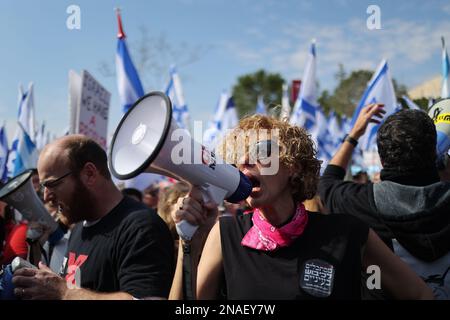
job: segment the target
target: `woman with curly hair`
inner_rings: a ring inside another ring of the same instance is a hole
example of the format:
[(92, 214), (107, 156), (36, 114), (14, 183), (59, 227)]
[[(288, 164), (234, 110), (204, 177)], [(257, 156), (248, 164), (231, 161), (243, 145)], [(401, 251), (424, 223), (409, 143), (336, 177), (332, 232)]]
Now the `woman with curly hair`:
[[(200, 191), (194, 187), (186, 197), (179, 199), (179, 209), (174, 212), (174, 221), (184, 220), (200, 226), (190, 243), (181, 243), (185, 247), (190, 246), (190, 256), (193, 274), (194, 296), (198, 299), (215, 299), (223, 297), (230, 299), (361, 299), (361, 271), (365, 272), (369, 266), (375, 265), (381, 272), (381, 286), (396, 298), (414, 299), (419, 298), (432, 298), (431, 290), (399, 259), (393, 255), (376, 234), (356, 218), (345, 215), (332, 215), (312, 214), (305, 209), (303, 202), (314, 197), (317, 189), (320, 165), (313, 142), (304, 129), (267, 116), (255, 115), (241, 120), (237, 128), (227, 136), (219, 148), (226, 162), (234, 164), (253, 182), (253, 189), (246, 202), (254, 210), (250, 213), (235, 217), (222, 217), (214, 225), (217, 209), (210, 203), (203, 203)], [(170, 298), (181, 298), (181, 267), (184, 256), (180, 253)]]

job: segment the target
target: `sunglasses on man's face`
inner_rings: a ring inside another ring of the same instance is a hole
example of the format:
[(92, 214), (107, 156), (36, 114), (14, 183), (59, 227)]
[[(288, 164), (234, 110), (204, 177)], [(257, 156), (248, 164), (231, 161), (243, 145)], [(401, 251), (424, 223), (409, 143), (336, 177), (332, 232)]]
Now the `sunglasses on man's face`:
[(249, 153), (250, 159), (259, 161), (260, 160), (265, 160), (271, 157), (273, 152), (277, 151), (278, 145), (275, 141), (271, 140), (262, 140), (250, 146), (249, 147)]

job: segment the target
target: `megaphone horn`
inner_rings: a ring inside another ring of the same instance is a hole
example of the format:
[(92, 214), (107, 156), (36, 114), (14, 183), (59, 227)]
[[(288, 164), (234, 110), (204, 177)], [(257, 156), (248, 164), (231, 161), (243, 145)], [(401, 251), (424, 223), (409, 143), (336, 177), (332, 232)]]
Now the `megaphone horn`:
[(448, 152), (450, 148), (450, 99), (445, 99), (438, 102), (432, 106), (428, 113), (428, 114), (433, 120), (435, 124), (437, 133), (437, 143), (438, 167), (440, 167), (440, 163), (443, 157), (445, 157)]
[[(251, 193), (252, 185), (246, 176), (232, 165), (226, 164), (213, 153), (191, 138), (188, 131), (178, 127), (172, 116), (172, 105), (170, 100), (163, 92), (151, 92), (138, 100), (122, 118), (113, 136), (109, 156), (109, 167), (114, 176), (119, 179), (130, 179), (143, 172), (162, 174), (174, 178), (188, 182), (203, 189), (204, 196), (213, 200), (218, 204), (223, 200), (236, 203), (248, 197)], [(189, 146), (191, 150), (183, 150), (183, 154), (185, 161), (176, 160), (178, 145), (181, 139), (184, 146)]]
[(58, 224), (50, 215), (35, 191), (32, 184), (31, 178), (33, 174), (33, 170), (28, 170), (13, 178), (0, 189), (0, 200), (7, 203), (19, 211), (24, 216), (26, 220), (37, 222), (49, 228), (50, 232), (50, 236), (48, 240), (51, 243), (55, 243), (64, 236), (64, 231), (60, 228)]

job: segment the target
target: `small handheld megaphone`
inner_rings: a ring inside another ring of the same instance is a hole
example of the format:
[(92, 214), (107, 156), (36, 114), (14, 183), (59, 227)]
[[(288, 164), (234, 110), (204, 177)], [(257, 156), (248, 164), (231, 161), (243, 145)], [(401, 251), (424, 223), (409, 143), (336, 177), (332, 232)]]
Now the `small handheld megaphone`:
[(440, 101), (433, 105), (428, 114), (433, 120), (435, 124), (437, 133), (437, 152), (438, 168), (443, 169), (441, 164), (447, 155), (450, 148), (450, 99), (445, 99)]
[[(111, 145), (109, 157), (109, 167), (114, 176), (119, 179), (130, 179), (143, 172), (156, 173), (185, 181), (202, 189), (205, 200), (212, 200), (219, 205), (223, 199), (236, 203), (248, 197), (251, 193), (252, 185), (248, 178), (234, 166), (225, 163), (213, 153), (191, 138), (187, 130), (179, 128), (172, 117), (172, 105), (170, 99), (164, 94), (160, 92), (151, 92), (138, 100), (125, 115), (120, 122), (114, 134)], [(176, 226), (179, 234), (184, 240), (190, 240), (195, 232), (197, 227), (182, 221)]]
[(34, 221), (49, 228), (50, 234), (48, 241), (53, 244), (55, 243), (63, 237), (65, 232), (59, 227), (59, 225), (50, 215), (35, 191), (32, 184), (31, 177), (33, 173), (33, 170), (27, 170), (12, 179), (0, 189), (0, 200), (7, 203), (19, 211), (24, 216), (26, 220)]

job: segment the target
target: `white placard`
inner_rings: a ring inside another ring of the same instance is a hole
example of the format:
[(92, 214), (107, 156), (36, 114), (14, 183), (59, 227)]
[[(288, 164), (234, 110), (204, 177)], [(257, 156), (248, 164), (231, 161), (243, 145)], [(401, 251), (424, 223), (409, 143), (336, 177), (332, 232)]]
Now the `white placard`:
[[(101, 145), (106, 151), (107, 145), (107, 128), (109, 113), (109, 106), (111, 94), (88, 72), (83, 70), (81, 77), (81, 82), (77, 96), (75, 92), (70, 92), (71, 94), (70, 103), (77, 103), (75, 127), (74, 133), (83, 134), (91, 138)], [(73, 87), (76, 89), (76, 83)]]

